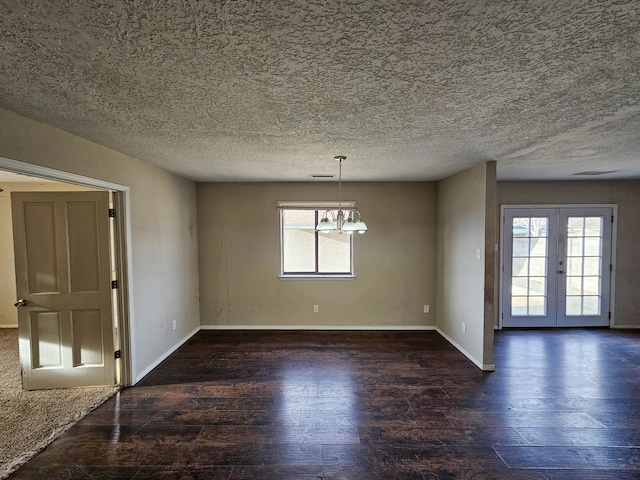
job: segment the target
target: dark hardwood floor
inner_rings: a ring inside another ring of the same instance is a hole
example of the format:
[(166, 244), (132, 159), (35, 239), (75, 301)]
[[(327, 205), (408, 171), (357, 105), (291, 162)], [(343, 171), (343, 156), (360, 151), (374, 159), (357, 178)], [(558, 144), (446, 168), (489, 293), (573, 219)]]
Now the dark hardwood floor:
[(160, 479), (312, 479), (316, 480), (413, 479), (640, 479), (640, 332), (573, 330), (508, 331), (496, 332), (496, 373), (483, 373), (435, 332), (200, 332), (136, 386), (125, 390), (90, 414), (14, 474), (10, 479)]

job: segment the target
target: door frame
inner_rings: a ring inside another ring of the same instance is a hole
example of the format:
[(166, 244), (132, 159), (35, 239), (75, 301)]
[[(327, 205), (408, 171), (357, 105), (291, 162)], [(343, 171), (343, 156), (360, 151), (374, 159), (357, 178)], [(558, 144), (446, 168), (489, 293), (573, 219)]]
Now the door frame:
[(130, 386), (134, 385), (132, 372), (135, 360), (133, 334), (131, 323), (132, 313), (132, 259), (128, 252), (132, 252), (131, 230), (130, 187), (124, 185), (28, 163), (0, 157), (0, 170), (72, 184), (105, 190), (113, 192), (113, 199), (115, 214), (114, 231), (115, 247), (114, 252), (117, 275), (118, 287), (117, 303), (118, 315), (117, 327), (119, 332), (119, 348), (121, 352), (120, 375), (119, 386)]
[(618, 204), (505, 204), (500, 206), (499, 226), (500, 234), (499, 252), (498, 253), (500, 260), (499, 268), (498, 311), (498, 330), (503, 328), (503, 312), (504, 264), (504, 257), (503, 253), (504, 249), (505, 231), (505, 214), (507, 209), (515, 209), (578, 208), (611, 208), (613, 217), (612, 221), (611, 244), (611, 264), (612, 266), (610, 280), (610, 307), (611, 317), (609, 321), (609, 328), (615, 328), (615, 289), (616, 267), (617, 234), (618, 214)]

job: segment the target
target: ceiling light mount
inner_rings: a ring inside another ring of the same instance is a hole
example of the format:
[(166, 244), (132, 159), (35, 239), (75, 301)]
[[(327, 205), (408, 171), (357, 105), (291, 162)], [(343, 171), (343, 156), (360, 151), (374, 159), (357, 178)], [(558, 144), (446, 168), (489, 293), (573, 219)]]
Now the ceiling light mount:
[(334, 157), (339, 163), (339, 195), (338, 210), (335, 214), (333, 210), (325, 210), (320, 221), (316, 227), (316, 230), (321, 233), (329, 233), (336, 230), (340, 234), (344, 233), (351, 234), (357, 232), (363, 235), (368, 229), (361, 216), (360, 212), (354, 209), (342, 209), (342, 189), (341, 185), (342, 177), (342, 163), (347, 157), (343, 155), (339, 155)]

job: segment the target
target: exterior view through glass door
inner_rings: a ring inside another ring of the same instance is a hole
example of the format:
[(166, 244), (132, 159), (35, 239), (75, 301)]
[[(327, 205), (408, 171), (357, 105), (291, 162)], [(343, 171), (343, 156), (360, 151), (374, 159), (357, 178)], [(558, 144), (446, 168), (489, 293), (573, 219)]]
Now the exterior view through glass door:
[(503, 246), (502, 325), (506, 327), (574, 327), (608, 326), (610, 319), (611, 249), (612, 235), (612, 207), (515, 208), (505, 206), (503, 220)]

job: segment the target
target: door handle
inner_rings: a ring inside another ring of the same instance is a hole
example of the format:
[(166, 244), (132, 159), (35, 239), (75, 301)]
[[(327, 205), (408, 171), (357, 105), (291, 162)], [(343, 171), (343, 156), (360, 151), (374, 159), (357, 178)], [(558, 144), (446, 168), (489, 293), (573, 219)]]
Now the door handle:
[(564, 270), (558, 270), (557, 273), (560, 274), (564, 274), (567, 272)]
[(22, 307), (27, 306), (28, 302), (24, 299), (19, 299), (17, 303), (14, 304), (15, 307)]

